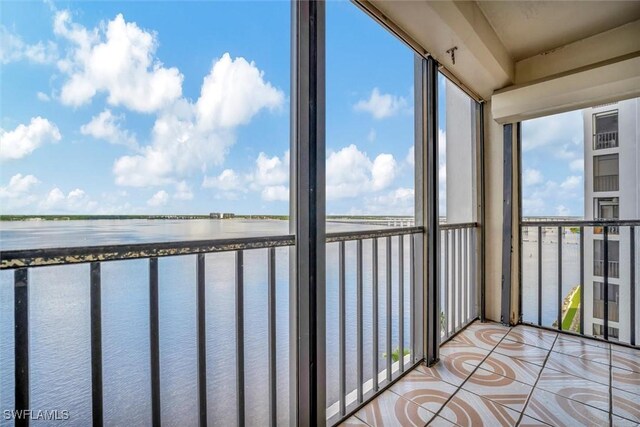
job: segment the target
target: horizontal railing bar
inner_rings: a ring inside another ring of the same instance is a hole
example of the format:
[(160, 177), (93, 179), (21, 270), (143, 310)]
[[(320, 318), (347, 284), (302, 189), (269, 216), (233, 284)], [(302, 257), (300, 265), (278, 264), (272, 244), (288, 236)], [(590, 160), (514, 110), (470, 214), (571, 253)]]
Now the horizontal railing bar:
[(476, 222), (472, 222), (468, 223), (464, 223), (444, 224), (439, 224), (439, 229), (442, 230), (462, 229), (469, 228), (474, 228), (479, 226), (480, 225)]
[(339, 232), (326, 234), (326, 239), (327, 243), (355, 240), (360, 240), (376, 238), (388, 237), (411, 234), (424, 233), (424, 228), (419, 226), (415, 227), (403, 227), (397, 228), (377, 229), (357, 231)]
[(17, 268), (80, 263), (109, 261), (138, 259), (208, 253), (290, 246), (295, 245), (295, 239), (293, 235), (252, 237), (242, 238), (152, 243), (75, 247), (0, 251), (0, 270)]
[(640, 225), (640, 220), (600, 220), (596, 221), (592, 220), (560, 220), (556, 221), (520, 221), (520, 227), (564, 227), (595, 226), (593, 227), (602, 226), (636, 226)]
[[(169, 242), (76, 247), (32, 249), (0, 251), (0, 270), (7, 270), (20, 268), (108, 261), (141, 259), (209, 253), (291, 246), (295, 245), (295, 235), (280, 235), (276, 236), (247, 237), (243, 238)], [(327, 243), (344, 241), (403, 235), (408, 234), (424, 233), (424, 227), (406, 227), (349, 232), (327, 233)]]

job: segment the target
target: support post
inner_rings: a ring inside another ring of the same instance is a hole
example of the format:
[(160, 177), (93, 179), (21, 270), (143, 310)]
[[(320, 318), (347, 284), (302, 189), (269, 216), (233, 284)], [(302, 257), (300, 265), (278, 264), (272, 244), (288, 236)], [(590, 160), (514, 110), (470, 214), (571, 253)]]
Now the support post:
[(290, 424), (298, 426), (326, 424), (325, 317), (325, 2), (321, 1), (293, 1), (292, 7), (291, 138), (290, 232), (295, 235), (296, 243), (290, 256), (291, 279), (290, 290), (290, 364)]
[(513, 124), (507, 124), (503, 126), (503, 231), (502, 254), (502, 273), (501, 296), (501, 324), (510, 325), (511, 301), (511, 288), (512, 270), (511, 266), (513, 226), (512, 221), (513, 175)]

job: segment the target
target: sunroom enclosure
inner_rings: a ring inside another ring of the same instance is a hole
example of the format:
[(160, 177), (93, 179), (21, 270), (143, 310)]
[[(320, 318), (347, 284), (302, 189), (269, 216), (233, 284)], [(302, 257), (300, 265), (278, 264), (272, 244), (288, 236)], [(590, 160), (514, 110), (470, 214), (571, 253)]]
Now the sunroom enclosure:
[[(569, 107), (552, 105), (557, 86), (542, 79), (502, 93), (477, 94), (455, 76), (455, 49), (436, 59), (375, 6), (381, 2), (358, 1), (355, 5), (404, 42), (414, 55), (413, 80), (414, 152), (414, 218), (388, 228), (331, 233), (326, 226), (326, 2), (291, 1), (291, 100), (289, 232), (284, 236), (9, 251), (0, 252), (0, 269), (12, 271), (15, 363), (12, 404), (17, 411), (30, 409), (33, 401), (30, 374), (30, 287), (37, 272), (55, 266), (78, 269), (87, 277), (90, 314), (91, 419), (94, 426), (109, 424), (103, 383), (109, 373), (103, 364), (103, 281), (106, 264), (139, 260), (148, 272), (149, 342), (149, 425), (165, 424), (160, 378), (163, 367), (160, 359), (162, 311), (159, 302), (163, 264), (178, 256), (191, 260), (194, 272), (197, 376), (197, 424), (203, 426), (218, 423), (207, 392), (207, 379), (214, 367), (207, 363), (207, 298), (211, 298), (212, 257), (224, 256), (233, 278), (234, 351), (227, 356), (225, 369), (234, 371), (235, 383), (228, 396), (236, 424), (336, 425), (349, 418), (419, 365), (437, 365), (440, 347), (476, 319), (497, 321), (507, 325), (525, 324), (591, 338), (601, 342), (616, 340), (634, 350), (638, 348), (637, 307), (639, 220), (612, 217), (614, 200), (603, 200), (602, 214), (593, 220), (532, 221), (522, 217), (522, 120)], [(252, 403), (245, 392), (253, 386), (245, 374), (250, 360), (245, 323), (245, 275), (256, 272), (258, 260), (267, 263), (264, 283), (267, 338), (262, 344), (268, 356), (267, 404), (258, 415), (248, 413)], [(586, 268), (603, 279), (597, 290), (601, 298), (591, 309), (603, 320), (597, 335), (579, 323), (577, 330), (568, 331), (563, 319), (562, 268), (563, 244), (569, 234), (579, 243), (581, 299), (577, 309), (581, 322), (585, 308), (583, 285)], [(553, 290), (542, 280), (542, 262), (536, 264), (536, 305), (525, 299), (524, 286), (524, 239), (533, 244), (538, 258), (556, 256), (558, 288)], [(276, 343), (279, 332), (277, 269), (288, 270), (287, 305), (288, 354), (283, 354)], [(594, 139), (594, 149), (610, 149), (619, 145), (618, 133), (610, 121), (603, 121)], [(593, 82), (587, 79), (569, 94), (580, 99), (568, 104), (576, 108), (593, 104), (593, 99), (611, 101), (600, 86), (598, 97), (587, 97)], [(629, 280), (629, 311), (619, 311), (611, 279), (622, 275)], [(594, 175), (594, 185), (607, 190), (620, 184), (603, 161)], [(555, 325), (546, 324), (542, 317), (542, 293), (554, 292)], [(593, 250), (594, 265), (584, 265), (584, 235), (596, 235), (603, 243)], [(337, 321), (337, 352), (328, 349), (327, 324)], [(629, 335), (622, 338), (610, 334), (610, 322), (628, 325)], [(288, 388), (278, 384), (281, 360), (288, 360)], [(633, 62), (622, 71), (631, 69), (629, 81), (638, 83), (637, 58), (624, 59)], [(442, 108), (447, 112), (447, 144), (440, 135)], [(614, 235), (626, 239), (628, 250), (608, 243)], [(442, 184), (458, 180), (465, 182), (464, 192)], [(336, 289), (327, 286), (329, 272), (336, 272)], [(453, 215), (451, 209), (464, 204), (466, 213)], [(618, 262), (625, 257), (629, 267), (621, 272)], [(28, 417), (17, 418), (16, 425), (29, 425)], [(616, 99), (631, 96), (620, 91), (611, 96)], [(441, 175), (442, 164), (449, 165), (449, 175)], [(443, 93), (453, 94), (443, 107)], [(533, 322), (524, 317), (534, 309)], [(444, 2), (436, 7), (459, 7)], [(486, 49), (475, 56), (491, 53)]]

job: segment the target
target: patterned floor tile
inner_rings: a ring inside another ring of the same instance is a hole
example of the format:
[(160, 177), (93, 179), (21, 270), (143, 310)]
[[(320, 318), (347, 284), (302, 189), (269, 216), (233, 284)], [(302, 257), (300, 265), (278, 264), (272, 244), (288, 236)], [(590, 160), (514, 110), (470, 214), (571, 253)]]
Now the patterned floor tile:
[(635, 422), (640, 424), (640, 399), (637, 395), (629, 393), (628, 392), (616, 389), (612, 389), (612, 411), (614, 414)]
[(551, 351), (545, 367), (600, 383), (608, 386), (610, 379), (609, 366), (582, 358), (570, 356), (565, 354)]
[(640, 350), (635, 353), (622, 352), (615, 349), (611, 353), (611, 365), (614, 367), (624, 369), (638, 373), (640, 373)]
[(372, 427), (387, 426), (423, 426), (431, 420), (435, 414), (430, 412), (416, 404), (409, 401), (390, 391), (385, 391), (373, 401), (356, 413), (356, 417)]
[(478, 366), (489, 353), (489, 350), (480, 348), (468, 343), (459, 342), (454, 339), (448, 342), (440, 348), (440, 356), (448, 357), (473, 366)]
[(509, 331), (509, 328), (492, 326), (485, 324), (480, 327), (474, 327), (475, 324), (472, 325), (454, 337), (453, 340), (477, 347), (487, 350), (492, 350), (502, 339)]
[(429, 375), (418, 370), (414, 370), (408, 374), (401, 380), (391, 387), (391, 391), (435, 413), (441, 409), (444, 404), (456, 391), (457, 387), (443, 381), (431, 375)]
[(542, 348), (549, 349), (551, 348), (556, 338), (557, 333), (535, 328), (522, 326), (517, 326), (513, 328), (505, 338), (512, 341), (521, 342), (530, 345)]
[(587, 345), (608, 349), (611, 345), (609, 343), (602, 341), (573, 335), (565, 334), (560, 334), (563, 340), (575, 341), (583, 343)]
[(612, 387), (624, 390), (633, 394), (640, 395), (640, 376), (638, 373), (624, 369), (612, 367)]
[(340, 424), (339, 425), (339, 426), (344, 427), (368, 427), (368, 424), (365, 423), (356, 417), (357, 416), (353, 416), (348, 419)]
[(463, 389), (471, 392), (520, 412), (523, 410), (532, 387), (509, 378), (484, 370), (477, 370), (462, 386)]
[(442, 356), (439, 362), (431, 367), (420, 365), (416, 368), (425, 373), (455, 386), (459, 386), (469, 376), (470, 376), (474, 368), (458, 359), (451, 359), (448, 357)]
[(457, 425), (439, 416), (437, 416), (427, 425), (430, 427), (454, 427)]
[(536, 364), (542, 366), (545, 362), (550, 350), (533, 346), (520, 342), (512, 341), (505, 339), (493, 351), (501, 354), (527, 362)]
[(535, 389), (525, 410), (524, 414), (554, 426), (609, 426), (609, 413), (592, 407), (547, 391), (539, 389)]
[(443, 408), (439, 415), (461, 426), (514, 426), (519, 418), (519, 413), (492, 401), (481, 397), (472, 393), (461, 389), (456, 394)]
[(542, 372), (536, 387), (543, 390), (554, 393), (567, 398), (607, 411), (609, 410), (609, 387), (589, 380), (549, 369), (545, 367)]
[(499, 353), (493, 352), (488, 357), (480, 366), (480, 369), (486, 370), (502, 376), (510, 378), (529, 385), (534, 385), (542, 368), (541, 366), (523, 361), (518, 359), (503, 355)]
[(640, 425), (640, 424), (634, 422), (617, 416), (613, 415), (612, 419), (612, 423), (613, 427), (639, 427)]
[(549, 425), (538, 420), (528, 416), (523, 416), (521, 422), (517, 425), (520, 427), (545, 427)]
[(586, 344), (583, 342), (567, 339), (563, 337), (559, 337), (553, 347), (552, 352), (555, 352), (565, 354), (608, 365), (609, 363), (609, 356), (610, 350), (607, 348), (598, 347)]

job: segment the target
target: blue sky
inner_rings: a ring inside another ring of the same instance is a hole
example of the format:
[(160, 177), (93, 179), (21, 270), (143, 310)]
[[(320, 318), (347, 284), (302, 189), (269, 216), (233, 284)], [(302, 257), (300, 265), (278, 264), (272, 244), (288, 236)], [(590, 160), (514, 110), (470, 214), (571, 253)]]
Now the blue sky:
[[(0, 213), (86, 213), (91, 214), (236, 212), (282, 214), (288, 213), (288, 174), (290, 74), (290, 7), (287, 1), (249, 2), (4, 2), (0, 28), (2, 75), (0, 82)], [(332, 214), (413, 214), (413, 52), (349, 2), (327, 2), (327, 213)], [(557, 210), (556, 201), (546, 200), (543, 207), (536, 198), (555, 193), (549, 181), (560, 187), (572, 175), (565, 164), (548, 162), (544, 150), (558, 143), (550, 141), (526, 152), (525, 214)], [(581, 203), (564, 198), (564, 212), (578, 213)]]

